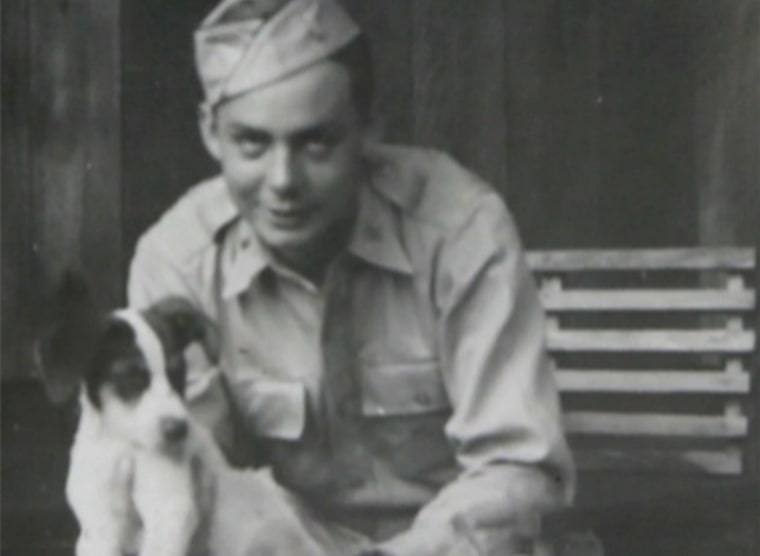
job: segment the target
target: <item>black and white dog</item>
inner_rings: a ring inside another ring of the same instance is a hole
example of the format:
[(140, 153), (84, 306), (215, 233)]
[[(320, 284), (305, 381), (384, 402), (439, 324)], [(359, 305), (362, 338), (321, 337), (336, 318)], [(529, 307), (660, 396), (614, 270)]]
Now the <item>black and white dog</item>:
[[(81, 414), (71, 453), (66, 495), (82, 529), (76, 547), (76, 556), (121, 556), (126, 553), (138, 553), (142, 556), (182, 556), (199, 554), (220, 556), (322, 554), (311, 538), (299, 525), (292, 512), (269, 491), (266, 483), (257, 483), (255, 473), (231, 469), (207, 430), (194, 422), (183, 402), (185, 382), (185, 348), (199, 341), (211, 361), (217, 358), (218, 343), (213, 325), (185, 300), (171, 297), (143, 311), (120, 309), (101, 316), (92, 305), (84, 280), (70, 272), (64, 279), (56, 295), (52, 327), (38, 343), (37, 358), (50, 393), (59, 399), (78, 389)], [(280, 540), (249, 543), (239, 537), (254, 530), (267, 531), (266, 537)], [(128, 490), (120, 492), (117, 474), (128, 465)], [(232, 514), (248, 521), (248, 531), (230, 519)], [(224, 513), (217, 510), (227, 504)]]

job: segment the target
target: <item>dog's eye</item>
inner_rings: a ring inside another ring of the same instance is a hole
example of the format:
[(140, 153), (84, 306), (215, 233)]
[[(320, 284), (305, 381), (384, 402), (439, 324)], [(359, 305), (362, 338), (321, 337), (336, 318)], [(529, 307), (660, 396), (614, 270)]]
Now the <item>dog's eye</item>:
[(114, 365), (112, 375), (112, 381), (116, 395), (127, 401), (132, 400), (138, 397), (148, 388), (150, 381), (150, 375), (147, 369), (142, 365), (135, 363), (127, 363), (129, 364)]

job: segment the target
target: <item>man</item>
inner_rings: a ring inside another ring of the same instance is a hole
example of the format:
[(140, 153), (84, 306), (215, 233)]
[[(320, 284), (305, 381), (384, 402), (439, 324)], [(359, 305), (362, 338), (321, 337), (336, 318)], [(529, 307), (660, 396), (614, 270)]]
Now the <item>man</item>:
[(191, 189), (140, 239), (129, 275), (129, 302), (141, 307), (169, 294), (189, 298), (219, 326), (223, 345), (218, 366), (195, 363), (188, 388), (191, 406), (230, 452), (253, 445), (304, 520), (321, 526), (323, 544), (336, 554), (376, 553), (400, 556), (503, 554), (538, 511), (567, 503), (574, 487), (572, 465), (562, 432), (554, 380), (546, 365), (542, 313), (512, 220), (497, 194), (445, 155), (426, 150), (378, 145), (370, 134), (371, 70), (367, 41), (349, 16), (332, 0), (225, 0), (207, 17), (196, 34), (196, 57), (205, 96), (200, 118), (204, 143), (221, 168), (221, 175)]

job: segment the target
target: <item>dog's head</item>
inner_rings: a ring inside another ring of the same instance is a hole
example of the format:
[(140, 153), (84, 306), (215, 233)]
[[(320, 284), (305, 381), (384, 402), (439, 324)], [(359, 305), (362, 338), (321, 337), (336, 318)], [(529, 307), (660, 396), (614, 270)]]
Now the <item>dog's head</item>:
[(184, 350), (192, 343), (201, 342), (210, 361), (218, 356), (218, 342), (211, 322), (185, 299), (167, 298), (144, 310), (122, 309), (101, 315), (92, 305), (85, 281), (78, 275), (67, 273), (53, 299), (52, 326), (37, 344), (37, 361), (50, 398), (55, 402), (64, 402), (80, 389), (86, 409), (98, 414), (103, 425), (108, 431), (140, 447), (170, 451), (180, 449), (184, 443), (188, 429), (188, 414), (183, 402), (186, 372)]

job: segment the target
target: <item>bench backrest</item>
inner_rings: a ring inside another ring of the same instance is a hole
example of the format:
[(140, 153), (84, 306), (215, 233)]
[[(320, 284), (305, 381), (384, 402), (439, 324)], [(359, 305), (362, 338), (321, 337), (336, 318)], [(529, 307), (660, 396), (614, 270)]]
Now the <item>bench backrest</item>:
[(754, 358), (756, 338), (755, 252), (748, 248), (693, 249), (545, 251), (528, 253), (529, 262), (538, 280), (542, 301), (548, 316), (548, 345), (562, 395), (566, 427), (581, 470), (662, 470), (733, 475), (747, 473), (753, 447), (750, 419), (758, 409), (752, 404)]

